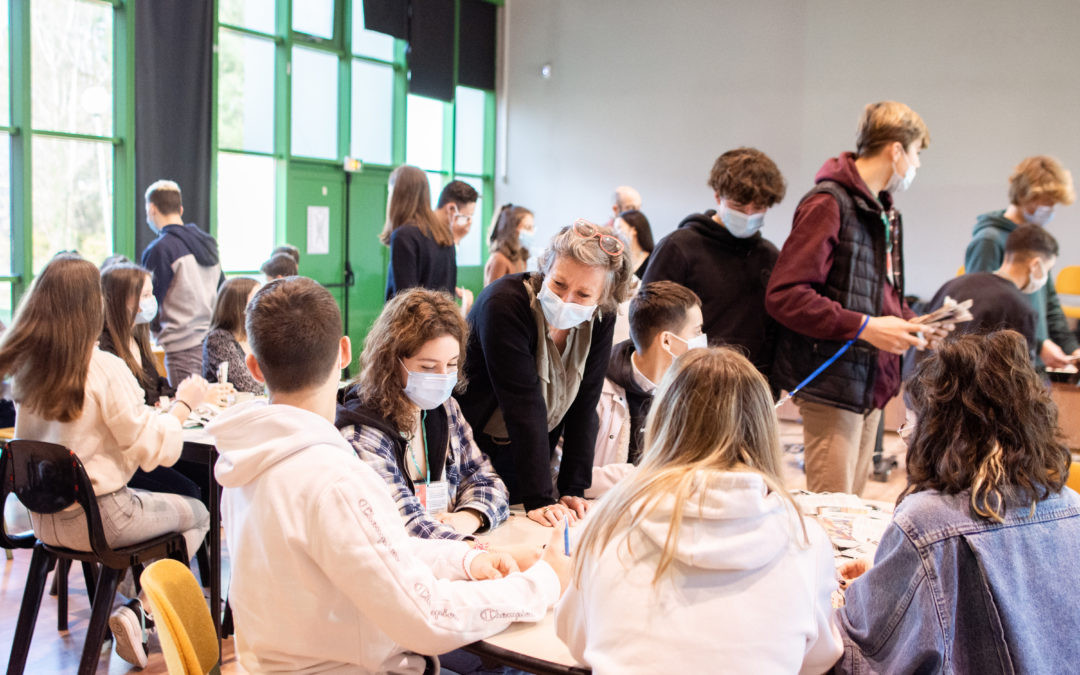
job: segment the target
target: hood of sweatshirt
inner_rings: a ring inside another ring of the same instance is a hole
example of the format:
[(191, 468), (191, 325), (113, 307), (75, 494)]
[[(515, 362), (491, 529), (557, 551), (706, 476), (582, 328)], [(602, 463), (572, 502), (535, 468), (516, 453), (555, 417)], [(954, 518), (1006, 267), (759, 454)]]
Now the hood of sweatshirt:
[(193, 223), (182, 225), (168, 225), (163, 228), (160, 236), (173, 235), (183, 240), (187, 247), (191, 251), (199, 265), (209, 268), (220, 263), (217, 241)]
[(855, 163), (854, 153), (846, 152), (839, 156), (826, 160), (815, 176), (815, 184), (828, 180), (841, 184), (851, 192), (861, 194), (871, 206), (876, 200), (887, 210), (891, 208), (893, 203), (891, 194), (883, 190), (875, 197), (858, 172)]
[(635, 395), (641, 397), (648, 397), (652, 394), (641, 389), (633, 375), (633, 366), (631, 360), (631, 356), (635, 351), (632, 340), (628, 339), (613, 346), (606, 375), (610, 380), (624, 389), (628, 395)]
[(253, 400), (227, 409), (206, 427), (206, 431), (214, 437), (219, 456), (215, 469), (215, 475), (222, 486), (230, 488), (242, 487), (279, 462), (313, 445), (330, 445), (339, 447), (347, 455), (354, 455), (351, 447), (330, 422), (318, 414), (289, 405), (275, 405), (262, 400)]
[(1018, 225), (1012, 221), (1004, 217), (1005, 210), (998, 210), (979, 215), (973, 230), (973, 234), (977, 235), (984, 230), (995, 229), (1003, 231), (1006, 235), (1016, 229)]
[[(676, 542), (675, 560), (694, 567), (728, 571), (761, 569), (784, 553), (802, 534), (794, 509), (781, 495), (769, 491), (762, 477), (752, 472), (736, 472), (700, 471), (696, 478), (696, 491), (685, 501), (681, 528)], [(670, 518), (675, 506), (675, 497), (667, 494), (639, 528), (641, 534), (659, 547), (663, 547), (670, 529)]]
[(727, 228), (713, 219), (716, 211), (710, 209), (703, 213), (696, 213), (686, 217), (678, 226), (679, 230), (685, 228), (698, 233), (712, 242), (736, 253), (745, 255), (757, 248), (763, 238), (760, 231), (747, 238), (736, 237), (729, 232)]

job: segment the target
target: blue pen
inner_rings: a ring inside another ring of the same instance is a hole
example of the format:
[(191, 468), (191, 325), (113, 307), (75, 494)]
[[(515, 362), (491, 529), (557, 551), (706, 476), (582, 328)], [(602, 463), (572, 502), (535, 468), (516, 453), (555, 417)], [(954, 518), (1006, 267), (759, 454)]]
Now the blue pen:
[(569, 538), (569, 533), (568, 516), (564, 516), (564, 551), (566, 556), (570, 555), (569, 545), (570, 547)]

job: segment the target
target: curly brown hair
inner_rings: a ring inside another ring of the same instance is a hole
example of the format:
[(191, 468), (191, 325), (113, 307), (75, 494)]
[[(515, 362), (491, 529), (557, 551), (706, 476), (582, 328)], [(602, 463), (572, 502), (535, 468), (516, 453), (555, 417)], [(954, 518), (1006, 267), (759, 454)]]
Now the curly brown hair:
[(1031, 364), (1026, 339), (1015, 331), (1005, 330), (985, 335), (968, 334), (947, 341), (920, 363), (907, 385), (911, 406), (918, 420), (909, 442), (907, 458), (908, 483), (898, 502), (913, 493), (931, 489), (953, 495), (970, 489), (972, 510), (983, 518), (1001, 522), (1006, 510), (1006, 496), (1015, 489), (1035, 507), (1035, 503), (1062, 489), (1067, 477), (1071, 458), (1059, 432), (1057, 408)]
[(782, 200), (786, 193), (786, 182), (776, 164), (764, 153), (754, 148), (741, 147), (722, 154), (715, 162), (710, 173), (708, 184), (714, 191), (718, 198), (726, 198), (744, 205), (756, 205), (761, 207), (770, 208)]
[(466, 384), (464, 367), (468, 328), (459, 308), (449, 294), (419, 288), (412, 288), (396, 296), (386, 304), (366, 338), (360, 360), (360, 374), (349, 384), (364, 407), (376, 411), (402, 432), (411, 432), (415, 406), (404, 393), (401, 360), (412, 357), (429, 341), (447, 335), (454, 337), (459, 343), (458, 378), (457, 391), (462, 390)]

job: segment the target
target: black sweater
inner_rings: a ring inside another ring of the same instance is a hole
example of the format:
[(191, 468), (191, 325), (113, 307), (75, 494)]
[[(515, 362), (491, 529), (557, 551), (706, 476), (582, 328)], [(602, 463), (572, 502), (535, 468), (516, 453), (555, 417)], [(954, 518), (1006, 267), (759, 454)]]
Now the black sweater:
[(431, 290), (448, 292), (452, 297), (455, 293), (457, 277), (456, 250), (453, 245), (441, 246), (433, 239), (423, 234), (419, 228), (412, 224), (406, 224), (391, 232), (389, 247), (390, 257), (387, 277), (386, 300), (390, 299), (403, 290), (414, 287), (420, 287)]
[[(142, 362), (143, 376), (133, 373), (144, 392), (146, 405), (155, 406), (158, 402), (161, 396), (175, 397), (176, 390), (170, 386), (167, 379), (159, 375), (156, 366), (156, 361)], [(108, 332), (103, 330), (99, 338), (98, 345), (101, 350), (119, 356), (117, 351)], [(148, 387), (147, 382), (151, 383)]]
[(702, 301), (703, 328), (711, 345), (724, 344), (738, 346), (764, 375), (769, 376), (776, 334), (776, 324), (766, 312), (764, 304), (766, 287), (778, 256), (778, 249), (758, 233), (746, 239), (736, 238), (724, 227), (713, 220), (714, 210), (700, 214), (692, 214), (685, 219), (674, 232), (663, 238), (649, 257), (643, 283), (665, 280), (677, 282), (695, 292)]
[(523, 282), (528, 281), (538, 288), (542, 278), (538, 273), (506, 275), (486, 287), (477, 298), (469, 315), (470, 333), (465, 364), (468, 387), (457, 398), (467, 420), (476, 433), (480, 435), (497, 408), (502, 409), (510, 442), (506, 450), (512, 453), (521, 494), (510, 494), (511, 504), (520, 501), (530, 510), (555, 503), (550, 466), (552, 454), (561, 432), (564, 442), (558, 485), (560, 495), (581, 497), (591, 484), (592, 463), (598, 424), (596, 409), (610, 358), (615, 313), (595, 314), (591, 345), (578, 394), (559, 426), (548, 434), (546, 408), (536, 367), (538, 329)]
[(639, 464), (644, 447), (644, 423), (653, 399), (653, 395), (642, 390), (634, 379), (631, 356), (635, 351), (632, 340), (629, 339), (615, 345), (612, 350), (607, 372), (607, 378), (624, 389), (628, 406), (631, 427), (628, 450), (628, 461), (635, 465)]

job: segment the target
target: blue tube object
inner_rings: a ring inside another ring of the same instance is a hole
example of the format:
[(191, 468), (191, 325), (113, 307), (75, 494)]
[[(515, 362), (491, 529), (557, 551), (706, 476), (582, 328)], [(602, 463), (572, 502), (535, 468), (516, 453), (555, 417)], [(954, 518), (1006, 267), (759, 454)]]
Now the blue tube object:
[(566, 556), (570, 556), (569, 543), (569, 531), (568, 516), (564, 516), (564, 551)]
[(789, 400), (804, 387), (818, 376), (827, 368), (831, 365), (858, 339), (870, 320), (870, 316), (866, 315), (860, 327), (855, 336), (847, 341), (837, 352), (821, 365), (776, 404), (774, 408), (778, 408), (784, 403)]

